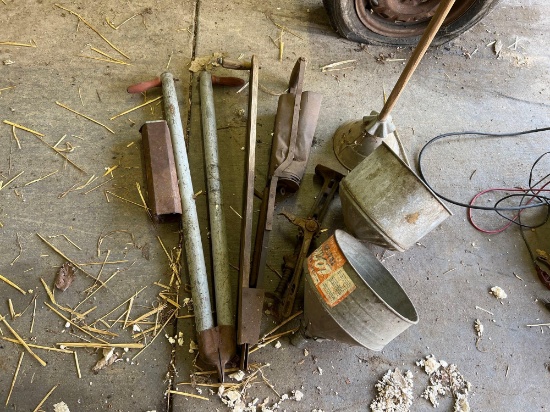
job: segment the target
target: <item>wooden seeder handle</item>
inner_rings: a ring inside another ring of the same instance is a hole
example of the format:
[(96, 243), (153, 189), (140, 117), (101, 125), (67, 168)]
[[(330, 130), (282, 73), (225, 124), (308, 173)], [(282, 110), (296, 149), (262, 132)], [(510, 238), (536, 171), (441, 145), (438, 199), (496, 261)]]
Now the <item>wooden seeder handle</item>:
[(395, 105), (398, 99), (427, 50), (455, 2), (455, 0), (442, 0), (424, 33), (395, 85), (378, 117), (379, 121), (384, 121), (388, 116)]

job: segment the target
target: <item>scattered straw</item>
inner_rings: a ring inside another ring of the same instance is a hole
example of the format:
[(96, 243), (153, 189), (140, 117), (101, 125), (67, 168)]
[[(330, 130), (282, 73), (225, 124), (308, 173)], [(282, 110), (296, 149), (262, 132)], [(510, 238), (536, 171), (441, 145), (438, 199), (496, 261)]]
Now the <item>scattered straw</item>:
[(49, 240), (50, 239), (58, 237), (62, 237), (68, 242), (72, 245), (79, 250), (82, 250), (82, 248), (80, 247), (66, 236), (65, 234), (58, 234), (60, 235), (56, 235), (48, 236)]
[(8, 299), (8, 304), (11, 318), (13, 319), (11, 320), (15, 319), (16, 315), (15, 311), (13, 307), (13, 304), (11, 299)]
[(16, 86), (10, 86), (8, 87), (0, 88), (0, 95), (2, 91), (8, 90), (16, 88)]
[(52, 306), (46, 302), (43, 303), (47, 306), (59, 316), (67, 322), (68, 322), (75, 327), (84, 333), (93, 338), (105, 344), (109, 343), (100, 338), (95, 336), (66, 317)]
[(78, 19), (92, 30), (97, 34), (111, 47), (123, 56), (129, 59), (129, 57), (119, 49), (115, 46), (105, 37), (79, 14), (58, 4), (55, 4), (55, 6), (68, 12), (72, 14), (78, 18)]
[(136, 202), (134, 202), (123, 197), (115, 194), (115, 193), (106, 190), (105, 193), (113, 196), (119, 199), (128, 203), (133, 204), (142, 208), (146, 208), (143, 205)]
[(25, 291), (17, 285), (5, 277), (1, 275), (0, 276), (0, 280), (4, 281), (6, 283), (19, 291), (24, 295), (25, 295), (28, 293)]
[(42, 400), (33, 411), (34, 412), (38, 412), (43, 404), (45, 403), (48, 398), (59, 385), (55, 385), (45, 396)]
[(108, 183), (114, 179), (114, 177), (111, 177), (110, 179), (94, 187), (83, 193), (85, 195), (93, 191), (107, 183)]
[[(133, 357), (132, 360), (134, 360), (145, 350), (150, 346), (152, 345), (155, 340), (161, 333), (159, 333), (155, 335), (154, 336), (147, 346), (146, 346)], [(171, 320), (174, 316), (176, 313), (176, 311), (173, 311), (172, 313), (164, 323), (160, 329), (160, 332), (163, 332), (162, 331)]]
[(56, 100), (56, 104), (61, 107), (88, 120), (107, 129), (110, 133), (115, 134), (115, 132), (111, 129), (105, 125), (94, 119), (77, 111), (74, 110)]
[(326, 72), (345, 69), (353, 67), (354, 66), (347, 66), (343, 68), (338, 67), (343, 65), (356, 62), (356, 60), (343, 60), (345, 61), (341, 61), (329, 64), (322, 67), (321, 68), (321, 72)]
[[(56, 352), (65, 353), (69, 354), (73, 352), (68, 350), (63, 349), (59, 349), (54, 347), (40, 346), (42, 345), (32, 344), (28, 343), (27, 345), (32, 348)], [(18, 340), (10, 338), (4, 337), (0, 337), (2, 340), (20, 345), (23, 345)]]
[(104, 344), (81, 342), (64, 342), (60, 343), (55, 343), (59, 346), (78, 348), (120, 348), (139, 349), (144, 347), (144, 345), (140, 343), (104, 343)]
[(63, 158), (73, 166), (84, 173), (87, 172), (82, 168), (77, 165), (65, 155), (42, 139), (45, 135), (36, 131), (12, 122), (5, 120), (2, 122), (17, 128), (28, 132), (36, 136), (43, 143), (51, 149), (57, 154)]
[(58, 173), (59, 170), (56, 170), (52, 172), (41, 177), (26, 183), (23, 185), (25, 186), (32, 185), (30, 184), (36, 183), (45, 179), (57, 173)]
[(122, 61), (109, 59), (100, 58), (91, 56), (83, 55), (77, 55), (80, 57), (86, 58), (94, 60), (107, 62), (117, 64), (125, 65), (129, 65), (131, 64)]
[(37, 300), (35, 298), (34, 300), (34, 306), (33, 310), (32, 319), (30, 327), (30, 333), (32, 334), (35, 321), (35, 317), (36, 311)]
[(102, 322), (104, 318), (105, 318), (127, 303), (131, 300), (130, 299), (134, 298), (145, 289), (148, 287), (146, 286), (145, 286), (134, 294), (134, 295), (126, 300), (109, 312), (96, 320), (96, 321), (93, 322), (92, 325), (96, 324), (98, 321), (101, 322)]
[(22, 43), (18, 42), (4, 41), (0, 42), (0, 45), (10, 46), (25, 47), (30, 47), (34, 48), (38, 46), (36, 44), (33, 39), (28, 43)]
[(123, 22), (115, 26), (111, 21), (110, 22), (106, 16), (105, 19), (108, 25), (115, 30), (117, 30), (123, 25), (134, 18), (140, 15), (142, 15), (142, 13), (137, 13), (123, 21)]
[(13, 127), (29, 132), (35, 135), (40, 137), (44, 137), (45, 135), (39, 132), (33, 130), (24, 126), (14, 123), (10, 121), (4, 120), (3, 123), (10, 125)]
[(19, 360), (13, 377), (9, 392), (8, 393), (5, 405), (7, 406), (12, 393), (13, 389), (15, 385), (18, 374), (24, 355), (25, 352), (21, 352)]
[(113, 57), (102, 51), (90, 45), (91, 50), (113, 61), (114, 62), (126, 65), (130, 65), (131, 64), (122, 61)]
[(160, 305), (154, 309), (142, 315), (133, 321), (129, 322), (126, 326), (131, 326), (140, 322), (141, 321), (146, 319), (154, 314), (161, 311), (166, 308), (166, 304), (161, 304), (163, 305)]
[[(72, 264), (86, 275), (91, 278), (95, 280), (97, 280), (95, 276), (89, 273), (85, 270), (78, 264), (71, 259), (69, 258), (62, 252), (49, 242), (42, 236), (38, 233), (37, 232), (37, 236), (51, 248), (62, 257), (67, 261)], [(99, 282), (103, 284), (103, 282), (99, 281)]]
[(16, 127), (14, 126), (12, 126), (12, 133), (13, 137), (17, 144), (19, 150), (20, 148), (21, 150), (21, 146), (20, 141), (16, 133)]
[(148, 101), (130, 109), (116, 115), (110, 118), (110, 120), (113, 120), (124, 115), (134, 111), (140, 108), (148, 105), (161, 99), (164, 96), (158, 96), (158, 97)]
[(80, 367), (79, 365), (78, 356), (76, 351), (73, 352), (76, 366), (77, 374), (78, 378), (81, 379), (82, 377)]
[(229, 206), (232, 211), (242, 220), (242, 216), (231, 206)]
[(265, 334), (260, 340), (260, 342), (265, 341), (267, 337), (268, 337), (279, 329), (286, 324), (295, 318), (303, 313), (303, 310), (300, 310), (286, 319), (274, 328)]
[(23, 170), (7, 182), (4, 185), (2, 181), (0, 181), (0, 190), (1, 190), (6, 187), (7, 187), (15, 180), (25, 172)]
[(39, 356), (35, 354), (29, 346), (20, 336), (9, 324), (5, 319), (5, 317), (0, 317), (2, 319), (0, 319), (10, 331), (13, 335), (21, 344), (42, 366), (47, 366), (46, 362), (42, 360)]
[(123, 328), (124, 330), (127, 326), (128, 321), (133, 304), (134, 300), (134, 296), (133, 295), (130, 299), (124, 322)]
[(190, 393), (177, 391), (173, 390), (168, 390), (167, 393), (180, 395), (181, 396), (189, 397), (199, 399), (205, 400), (209, 401), (210, 399), (206, 397)]

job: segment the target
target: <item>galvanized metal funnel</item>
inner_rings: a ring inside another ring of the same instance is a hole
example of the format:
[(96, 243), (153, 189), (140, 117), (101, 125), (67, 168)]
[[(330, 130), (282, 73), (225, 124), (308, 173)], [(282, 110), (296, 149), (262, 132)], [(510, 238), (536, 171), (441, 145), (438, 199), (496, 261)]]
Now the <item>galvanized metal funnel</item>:
[(394, 135), (395, 126), (390, 115), (383, 120), (379, 120), (379, 113), (373, 110), (370, 115), (366, 116), (359, 120), (345, 123), (338, 128), (333, 137), (333, 145), (335, 154), (340, 163), (350, 171), (374, 151), (383, 142), (385, 143), (397, 153), (399, 153), (399, 147), (396, 139)]

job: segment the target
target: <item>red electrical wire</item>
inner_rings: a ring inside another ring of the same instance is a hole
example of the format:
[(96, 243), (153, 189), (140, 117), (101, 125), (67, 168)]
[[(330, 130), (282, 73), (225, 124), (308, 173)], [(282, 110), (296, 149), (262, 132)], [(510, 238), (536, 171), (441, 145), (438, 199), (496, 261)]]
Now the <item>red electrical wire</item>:
[[(522, 192), (526, 194), (532, 192), (536, 196), (532, 196), (525, 204), (529, 204), (539, 193), (544, 192), (550, 192), (550, 189), (545, 189), (550, 183), (549, 181), (540, 188), (525, 189), (519, 188), (492, 188), (484, 190), (475, 195), (471, 200), (469, 204), (471, 206), (473, 206), (475, 201), (481, 196), (485, 194), (498, 191), (511, 192)], [(482, 228), (476, 224), (473, 220), (472, 212), (473, 208), (468, 208), (467, 213), (468, 219), (471, 225), (477, 230), (483, 233), (490, 234), (496, 234), (500, 233), (504, 231), (512, 225), (518, 218), (522, 210), (517, 213), (510, 221), (500, 228), (491, 230)]]

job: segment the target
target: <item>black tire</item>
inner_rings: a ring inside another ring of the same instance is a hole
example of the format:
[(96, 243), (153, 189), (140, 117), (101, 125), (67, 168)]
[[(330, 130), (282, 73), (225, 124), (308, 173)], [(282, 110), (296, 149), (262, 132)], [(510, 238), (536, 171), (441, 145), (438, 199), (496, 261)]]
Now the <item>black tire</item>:
[[(421, 37), (421, 33), (427, 24), (427, 20), (409, 27), (413, 27), (420, 34), (410, 35), (406, 32), (398, 33), (404, 26), (389, 20), (383, 21), (390, 29), (387, 34), (374, 31), (367, 26), (358, 13), (356, 6), (356, 0), (322, 0), (328, 14), (332, 27), (342, 36), (352, 41), (376, 45), (388, 45), (401, 46), (416, 45)], [(482, 19), (497, 5), (500, 0), (472, 0), (471, 6), (459, 15), (455, 15), (453, 20), (448, 23), (444, 22), (432, 44), (436, 46), (443, 44), (457, 37), (475, 25)]]

